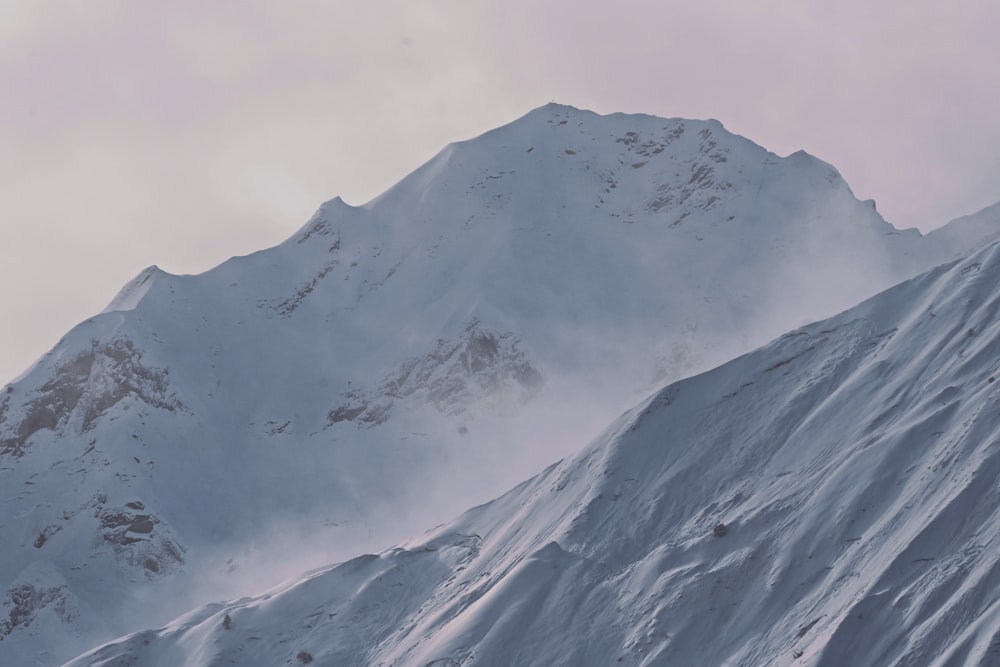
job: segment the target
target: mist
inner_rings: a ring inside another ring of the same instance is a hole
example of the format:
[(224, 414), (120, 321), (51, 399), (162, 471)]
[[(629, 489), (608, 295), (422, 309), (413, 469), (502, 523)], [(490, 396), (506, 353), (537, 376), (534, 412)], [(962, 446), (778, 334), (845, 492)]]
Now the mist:
[[(27, 457), (7, 473), (36, 488), (64, 473), (78, 486), (66, 495), (81, 543), (97, 550), (92, 569), (66, 575), (71, 586), (107, 582), (116, 612), (90, 612), (106, 624), (105, 637), (165, 623), (187, 608), (257, 594), (317, 568), (402, 544), (505, 491), (593, 441), (614, 419), (665, 385), (719, 365), (805, 323), (831, 315), (949, 257), (955, 246), (980, 242), (990, 225), (964, 227), (945, 244), (888, 226), (872, 203), (858, 201), (833, 167), (802, 153), (782, 159), (712, 123), (594, 114), (552, 104), (476, 141), (454, 145), (367, 207), (330, 200), (293, 236), (276, 248), (231, 260), (198, 277), (151, 271), (107, 311), (79, 325), (3, 399), (0, 409), (17, 418), (38, 413), (35, 397), (73, 395), (82, 407), (38, 436)], [(158, 578), (92, 534), (92, 526), (132, 505), (157, 521), (155, 535), (175, 540), (183, 556), (169, 575)], [(39, 529), (69, 521), (56, 505), (37, 507), (27, 491), (16, 512), (29, 546)], [(70, 428), (95, 423), (93, 450), (72, 451), (86, 440)], [(62, 364), (82, 357), (96, 370), (74, 376)], [(108, 406), (98, 421), (86, 422), (76, 413), (90, 405)], [(658, 158), (632, 159), (632, 146)]]

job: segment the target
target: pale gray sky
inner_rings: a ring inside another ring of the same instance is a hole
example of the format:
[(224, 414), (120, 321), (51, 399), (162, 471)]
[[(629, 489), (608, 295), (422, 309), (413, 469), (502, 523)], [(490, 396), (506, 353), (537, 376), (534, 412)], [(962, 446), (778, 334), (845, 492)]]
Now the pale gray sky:
[(0, 341), (0, 385), (21, 372), (73, 325), (103, 308), (123, 283), (151, 263), (173, 272), (200, 272), (229, 257), (274, 245), (302, 225), (319, 203), (338, 194), (357, 205), (380, 193), (451, 141), (469, 138), (552, 100), (601, 112), (630, 111), (668, 116), (711, 117), (781, 155), (802, 148), (836, 165), (861, 198), (875, 198), (883, 215), (898, 226), (927, 229), (1000, 200), (1000, 90), (995, 84), (1000, 54), (1000, 5), (992, 0), (754, 0), (510, 0), (502, 3), (471, 0), (244, 0), (141, 2), (133, 0), (0, 0), (0, 309), (5, 327)]

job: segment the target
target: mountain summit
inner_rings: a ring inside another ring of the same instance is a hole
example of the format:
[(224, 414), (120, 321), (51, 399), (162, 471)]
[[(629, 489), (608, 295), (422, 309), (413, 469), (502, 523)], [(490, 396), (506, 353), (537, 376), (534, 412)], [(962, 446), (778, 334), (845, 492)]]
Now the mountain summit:
[(725, 130), (720, 123), (636, 115), (601, 115), (551, 104), (473, 140), (453, 144), (380, 197), (359, 208), (331, 199), (288, 241), (195, 276), (175, 276), (151, 266), (124, 288), (104, 311), (73, 329), (27, 373), (0, 393), (0, 482), (7, 491), (1, 516), (7, 544), (1, 556), (0, 662), (51, 661), (142, 624), (154, 625), (210, 596), (228, 596), (325, 562), (382, 546), (484, 500), (569, 452), (652, 388), (721, 363), (807, 321), (829, 315), (978, 244), (996, 225), (968, 223), (936, 236), (896, 230), (879, 216), (872, 202), (859, 202), (833, 167), (802, 152), (783, 158)]

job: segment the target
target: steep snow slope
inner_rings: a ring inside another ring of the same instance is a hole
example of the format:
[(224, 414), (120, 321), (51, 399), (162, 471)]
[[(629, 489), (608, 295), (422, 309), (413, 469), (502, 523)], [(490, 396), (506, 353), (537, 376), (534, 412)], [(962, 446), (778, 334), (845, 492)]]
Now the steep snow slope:
[(782, 159), (712, 122), (595, 114), (552, 104), (477, 139), (452, 145), (382, 196), (361, 208), (330, 200), (298, 233), (278, 247), (229, 261), (200, 276), (174, 276), (150, 267), (122, 290), (105, 311), (75, 328), (27, 374), (0, 392), (0, 529), (6, 540), (0, 556), (0, 662), (52, 661), (141, 624), (154, 625), (212, 596), (224, 597), (364, 549), (378, 549), (465, 506), (485, 500), (561, 456), (654, 386), (719, 363), (805, 321), (835, 312), (976, 242), (987, 230), (968, 226), (940, 242), (890, 227), (869, 203), (857, 201), (834, 168), (801, 152)]
[(986, 244), (1000, 239), (1000, 201), (976, 213), (961, 217), (929, 233), (927, 237), (930, 244), (941, 248), (958, 256), (966, 256)]
[(201, 608), (158, 630), (137, 633), (78, 658), (70, 665), (262, 665), (307, 663), (327, 665), (823, 665), (994, 665), (1000, 662), (1000, 378), (1000, 246), (996, 246), (902, 284), (834, 318), (801, 328), (714, 370), (668, 386), (621, 417), (593, 444), (504, 495), (409, 544), (311, 573), (258, 597)]

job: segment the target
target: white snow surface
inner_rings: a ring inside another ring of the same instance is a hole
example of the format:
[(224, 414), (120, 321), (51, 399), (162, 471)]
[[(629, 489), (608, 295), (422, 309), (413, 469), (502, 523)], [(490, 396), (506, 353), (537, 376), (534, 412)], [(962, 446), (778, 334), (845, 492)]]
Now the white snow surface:
[(996, 665), (1000, 657), (1000, 437), (1000, 244), (887, 291), (836, 317), (801, 328), (714, 370), (670, 385), (621, 416), (593, 443), (502, 496), (402, 546), (321, 569), (255, 597), (203, 607), (160, 628), (131, 635), (80, 657), (69, 665), (262, 665), (303, 664), (336, 665), (811, 665), (815, 666)]
[(926, 237), (888, 225), (869, 202), (859, 202), (833, 167), (802, 152), (783, 158), (725, 130), (718, 122), (597, 114), (550, 104), (476, 139), (451, 145), (384, 195), (359, 208), (331, 199), (287, 242), (194, 276), (175, 276), (151, 266), (124, 288), (105, 310), (72, 330), (26, 373), (0, 391), (0, 535), (0, 664), (55, 664), (116, 635), (166, 622), (186, 608), (262, 589), (307, 568), (383, 548), (501, 492), (589, 440), (615, 416), (656, 387), (714, 366), (805, 322), (831, 315), (890, 285), (958, 255), (996, 235), (1000, 210), (990, 209)]

